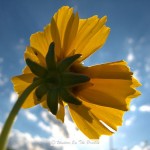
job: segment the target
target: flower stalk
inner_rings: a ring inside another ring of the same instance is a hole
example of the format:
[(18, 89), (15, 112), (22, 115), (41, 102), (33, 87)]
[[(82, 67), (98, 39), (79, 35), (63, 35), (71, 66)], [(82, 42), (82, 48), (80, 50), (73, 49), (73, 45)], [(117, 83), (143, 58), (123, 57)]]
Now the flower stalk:
[(21, 108), (21, 107), (30, 93), (38, 86), (41, 84), (42, 80), (36, 80), (38, 81), (34, 82), (27, 88), (25, 90), (20, 96), (13, 107), (5, 123), (1, 132), (0, 139), (0, 149), (2, 150), (6, 150), (8, 136), (14, 121), (16, 116), (17, 116), (18, 113)]

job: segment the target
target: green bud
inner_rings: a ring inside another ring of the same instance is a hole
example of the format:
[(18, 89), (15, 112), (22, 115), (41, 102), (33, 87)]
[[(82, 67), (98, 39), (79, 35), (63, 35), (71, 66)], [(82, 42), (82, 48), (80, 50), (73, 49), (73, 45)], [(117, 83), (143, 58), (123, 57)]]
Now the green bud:
[(46, 84), (42, 84), (38, 87), (37, 88), (35, 91), (35, 94), (38, 100), (42, 100), (40, 99), (46, 94), (48, 89), (47, 88), (45, 85)]
[(48, 70), (52, 70), (56, 69), (56, 64), (55, 55), (55, 51), (54, 50), (55, 46), (54, 42), (52, 42), (49, 47), (46, 57), (46, 62)]
[(58, 66), (59, 71), (62, 72), (68, 69), (80, 56), (81, 58), (81, 54), (78, 54), (68, 57), (61, 61), (59, 65)]
[(44, 77), (47, 73), (47, 70), (43, 67), (29, 59), (26, 59), (26, 62), (33, 74), (34, 74), (40, 77)]
[(75, 97), (72, 93), (67, 90), (68, 89), (62, 88), (64, 89), (61, 89), (60, 93), (60, 97), (67, 103), (68, 103), (79, 105), (83, 103)]
[(81, 84), (89, 81), (90, 79), (88, 76), (81, 74), (70, 72), (65, 72), (67, 73), (63, 73), (62, 76), (62, 83), (64, 87), (73, 87)]
[(58, 108), (58, 104), (59, 94), (57, 90), (52, 90), (50, 91), (49, 89), (47, 96), (47, 104), (52, 114), (56, 115), (57, 113)]

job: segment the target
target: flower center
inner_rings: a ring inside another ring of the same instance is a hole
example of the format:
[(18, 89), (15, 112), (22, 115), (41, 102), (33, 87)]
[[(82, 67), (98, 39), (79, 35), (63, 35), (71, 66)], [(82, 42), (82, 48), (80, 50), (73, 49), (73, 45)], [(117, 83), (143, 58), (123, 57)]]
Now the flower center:
[(56, 115), (58, 109), (58, 105), (59, 101), (63, 100), (67, 103), (71, 103), (76, 105), (80, 105), (81, 101), (77, 98), (75, 96), (72, 92), (72, 88), (88, 82), (90, 79), (89, 77), (82, 74), (76, 73), (69, 71), (74, 62), (81, 56), (80, 54), (76, 54), (72, 56), (66, 58), (59, 62), (56, 61), (55, 52), (54, 50), (55, 46), (53, 42), (52, 42), (49, 47), (48, 52), (45, 59), (47, 67), (45, 68), (36, 63), (29, 59), (26, 59), (26, 62), (33, 74), (34, 74), (38, 77), (32, 82), (36, 82), (36, 80), (41, 79), (43, 80), (42, 84), (38, 87), (36, 88), (35, 93), (36, 96), (38, 100), (42, 100), (42, 98), (46, 93), (47, 97), (47, 104), (51, 112), (55, 115)]
[(46, 82), (49, 86), (49, 89), (54, 89), (52, 88), (56, 89), (54, 88), (60, 88), (61, 86), (61, 76), (58, 72), (54, 71), (48, 71), (48, 72), (45, 79), (45, 84)]

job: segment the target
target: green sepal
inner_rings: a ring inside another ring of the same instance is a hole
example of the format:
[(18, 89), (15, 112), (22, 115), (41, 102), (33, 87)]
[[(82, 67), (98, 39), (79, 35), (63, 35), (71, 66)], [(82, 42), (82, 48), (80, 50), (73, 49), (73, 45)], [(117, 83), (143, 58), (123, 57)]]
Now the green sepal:
[(47, 104), (52, 114), (56, 115), (58, 110), (58, 104), (59, 94), (57, 90), (50, 90), (52, 91), (49, 90), (47, 94)]
[(40, 86), (36, 88), (35, 93), (36, 96), (38, 100), (42, 100), (40, 99), (46, 94), (48, 89), (47, 88), (45, 84), (41, 84)]
[(62, 77), (61, 75), (62, 79), (62, 86), (65, 87), (73, 87), (89, 81), (90, 79), (88, 76), (81, 74), (70, 72), (66, 72), (68, 73), (62, 73)]
[(64, 101), (67, 103), (69, 103), (77, 105), (81, 105), (83, 103), (75, 97), (72, 93), (67, 90), (68, 89), (63, 88), (62, 90), (61, 88), (60, 95), (60, 96), (63, 100)]
[(38, 64), (27, 58), (26, 61), (26, 62), (33, 74), (34, 74), (40, 77), (44, 77), (47, 73), (47, 70), (43, 67)]
[(37, 77), (34, 77), (33, 80), (33, 82), (35, 82), (39, 80), (41, 78)]
[(81, 58), (81, 54), (75, 54), (75, 55), (68, 57), (61, 61), (59, 65), (58, 66), (59, 71), (62, 72), (68, 69), (80, 56)]
[(55, 46), (54, 42), (52, 42), (49, 47), (46, 57), (46, 60), (47, 68), (50, 70), (56, 69), (56, 64), (55, 55), (55, 51), (54, 50)]

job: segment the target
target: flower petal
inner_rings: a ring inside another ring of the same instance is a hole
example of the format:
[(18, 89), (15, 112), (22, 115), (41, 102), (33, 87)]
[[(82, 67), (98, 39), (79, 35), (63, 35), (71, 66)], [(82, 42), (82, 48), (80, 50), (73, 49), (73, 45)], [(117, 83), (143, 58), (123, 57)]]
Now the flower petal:
[[(63, 7), (59, 9), (57, 13), (56, 12), (53, 18), (52, 17), (51, 26), (51, 32), (53, 40), (56, 45), (56, 52), (58, 59), (59, 60), (65, 58), (67, 51), (69, 51), (70, 50), (69, 48), (74, 40), (75, 39), (78, 28), (79, 19), (78, 14), (73, 14), (73, 8), (69, 8), (68, 6), (63, 6)], [(75, 49), (70, 49), (72, 50), (71, 51)]]
[(77, 126), (88, 138), (93, 139), (99, 139), (100, 136), (104, 134), (106, 135), (110, 135), (113, 133), (107, 129), (95, 116), (91, 113), (89, 108), (84, 105), (81, 105), (77, 106), (72, 104), (68, 104), (69, 106), (69, 110), (72, 118), (76, 124)]
[(72, 47), (73, 45), (77, 34), (79, 22), (79, 17), (77, 12), (75, 15), (73, 13), (69, 21), (68, 22), (65, 33), (64, 38), (63, 49), (65, 54), (63, 55), (67, 57), (69, 53), (74, 53), (75, 49), (75, 47)]
[(25, 53), (24, 54), (25, 59), (29, 59), (35, 62), (44, 67), (46, 67), (46, 64), (45, 59), (41, 53), (36, 49), (32, 47), (29, 47), (29, 45), (26, 49)]
[(79, 27), (72, 49), (74, 48), (75, 50), (75, 54), (82, 54), (82, 58), (80, 58), (80, 62), (81, 61), (85, 59), (90, 55), (96, 51), (98, 49), (102, 47), (106, 40), (109, 34), (110, 30), (111, 29), (107, 27), (103, 24), (105, 24), (107, 20), (107, 18), (105, 15), (104, 17), (100, 19), (96, 16), (94, 16), (88, 19), (80, 19), (79, 23)]
[[(56, 116), (57, 119), (62, 121), (63, 123), (64, 121), (65, 111), (63, 102), (61, 101), (59, 101), (59, 105), (58, 110)], [(49, 110), (50, 111), (47, 104), (46, 99), (46, 98), (45, 96), (45, 100), (44, 100), (40, 103), (43, 108), (44, 106), (44, 108)]]
[(84, 89), (78, 92), (78, 96), (82, 99), (88, 102), (96, 104), (103, 106), (110, 107), (122, 110), (127, 110), (127, 103), (126, 98), (129, 96), (134, 94), (135, 92), (135, 90), (130, 87), (132, 83), (132, 81), (115, 79), (91, 79), (91, 81), (93, 84), (93, 86)]
[(61, 101), (59, 101), (59, 106), (56, 116), (56, 118), (62, 121), (63, 123), (64, 121), (65, 111), (63, 102)]
[(133, 73), (130, 70), (127, 66), (127, 63), (124, 61), (123, 60), (119, 61), (110, 63), (102, 64), (89, 67), (82, 67), (82, 70), (80, 70), (80, 73), (85, 74), (91, 78), (112, 79), (118, 79), (131, 80), (132, 76)]
[[(31, 73), (29, 74), (25, 74), (18, 76), (13, 77), (12, 80), (12, 81), (14, 85), (14, 89), (20, 96), (24, 90), (32, 83), (35, 76)], [(25, 101), (22, 107), (23, 108), (29, 108), (34, 106), (39, 103), (41, 103), (35, 99), (35, 94), (34, 96), (35, 88), (29, 95)]]
[(115, 130), (117, 130), (117, 126), (121, 126), (122, 125), (122, 121), (124, 120), (122, 120), (124, 113), (125, 112), (117, 109), (116, 109), (108, 107), (104, 107), (99, 105), (92, 104), (90, 103), (84, 102), (84, 106), (85, 105), (90, 108), (91, 113), (97, 118), (105, 123), (110, 127)]
[(36, 49), (45, 57), (46, 53), (47, 55), (48, 48), (51, 42), (52, 42), (51, 31), (50, 33), (51, 28), (49, 23), (44, 29), (44, 32), (38, 32), (31, 35), (30, 39), (30, 43), (31, 47), (35, 48)]
[(26, 65), (22, 71), (23, 74), (27, 74), (32, 73), (29, 67), (27, 66)]
[(80, 72), (90, 77), (92, 81), (90, 81), (93, 85), (86, 88), (85, 87), (81, 88), (80, 86), (80, 91), (76, 93), (80, 98), (88, 102), (96, 104), (103, 106), (110, 107), (122, 110), (128, 110), (129, 102), (130, 104), (131, 99), (140, 95), (140, 92), (136, 91), (134, 88), (138, 86), (140, 86), (140, 84), (136, 79), (132, 77), (132, 72), (130, 72), (130, 69), (126, 66), (126, 62), (124, 61), (117, 61), (119, 62), (114, 62), (95, 66), (84, 68)]
[(21, 93), (32, 83), (35, 76), (34, 74), (30, 73), (29, 74), (25, 74), (17, 76), (14, 76), (11, 80), (14, 86), (14, 89), (18, 94)]

